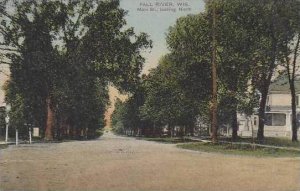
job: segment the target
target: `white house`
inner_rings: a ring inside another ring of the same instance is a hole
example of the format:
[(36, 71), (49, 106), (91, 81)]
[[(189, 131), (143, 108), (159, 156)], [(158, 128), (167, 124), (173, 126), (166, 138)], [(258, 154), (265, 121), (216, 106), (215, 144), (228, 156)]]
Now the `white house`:
[[(267, 104), (265, 116), (265, 120), (264, 135), (269, 136), (275, 137), (273, 136), (289, 137), (292, 135), (291, 120), (292, 119), (291, 114), (291, 98), (289, 84), (287, 78), (280, 77), (275, 80), (270, 86), (269, 90), (269, 94), (267, 98)], [(242, 115), (238, 116), (239, 122), (239, 129), (238, 133), (242, 136), (251, 136), (253, 132), (255, 136), (258, 128), (258, 121), (259, 119), (257, 115), (254, 115), (246, 119), (246, 117)], [(300, 107), (299, 103), (300, 89), (300, 79), (296, 79), (295, 84), (296, 93), (297, 115), (298, 120), (300, 123)], [(299, 129), (298, 132), (300, 134)]]

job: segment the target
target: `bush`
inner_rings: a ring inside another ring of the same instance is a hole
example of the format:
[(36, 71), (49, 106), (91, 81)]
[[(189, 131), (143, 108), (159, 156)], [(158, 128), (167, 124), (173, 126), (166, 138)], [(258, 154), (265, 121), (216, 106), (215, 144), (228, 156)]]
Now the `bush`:
[(103, 135), (103, 130), (101, 129), (97, 129), (95, 132), (95, 137), (93, 138), (98, 138)]

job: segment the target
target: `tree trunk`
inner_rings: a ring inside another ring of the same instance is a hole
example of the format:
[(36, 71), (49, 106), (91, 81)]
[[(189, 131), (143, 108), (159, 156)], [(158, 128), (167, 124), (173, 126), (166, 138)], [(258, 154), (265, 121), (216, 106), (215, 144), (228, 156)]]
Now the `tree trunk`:
[(63, 134), (64, 134), (63, 129), (63, 121), (61, 117), (59, 115), (59, 118), (57, 120), (57, 130), (56, 128), (57, 132), (57, 138), (58, 140), (62, 140)]
[(264, 129), (265, 115), (265, 111), (267, 96), (267, 92), (261, 94), (261, 99), (259, 109), (259, 120), (257, 136), (258, 141), (261, 142), (264, 140)]
[(190, 136), (194, 136), (194, 125), (189, 125), (190, 135)]
[(298, 141), (297, 134), (298, 123), (297, 121), (296, 104), (296, 97), (295, 86), (294, 81), (290, 81), (291, 98), (292, 114), (292, 140), (293, 142)]
[(231, 97), (232, 95), (231, 106), (232, 104), (231, 118), (232, 136), (232, 141), (236, 141), (237, 139), (238, 134), (237, 133), (238, 129), (237, 114), (237, 109), (238, 101), (236, 97), (237, 91), (238, 87), (237, 89), (238, 79), (234, 77), (233, 79), (232, 77), (232, 81), (231, 85), (230, 90), (232, 93)]
[[(263, 78), (263, 84), (261, 88), (261, 98), (259, 108), (259, 123), (257, 135), (257, 138), (260, 143), (264, 140), (264, 132), (265, 114), (265, 110), (267, 102), (268, 93), (270, 84), (271, 83), (271, 79), (273, 75), (275, 66), (276, 57), (274, 52), (273, 54), (272, 62), (270, 65), (267, 78)], [(275, 51), (277, 50), (276, 49), (272, 51)]]
[(154, 123), (153, 126), (152, 136), (155, 137), (155, 128), (156, 128)]
[(277, 44), (277, 40), (275, 37), (274, 31), (273, 30), (271, 35), (272, 41), (271, 58), (268, 69), (267, 74), (263, 75), (265, 76), (262, 80), (261, 95), (262, 93), (261, 98), (259, 110), (259, 125), (257, 134), (257, 138), (259, 142), (262, 142), (264, 139), (264, 133), (265, 111), (267, 99), (269, 88), (271, 81), (272, 75), (273, 77), (274, 70), (276, 66), (275, 64), (276, 60)]
[(235, 107), (232, 112), (232, 117), (231, 115), (232, 120), (231, 124), (232, 126), (232, 141), (236, 141), (237, 139), (238, 124), (237, 121), (237, 114), (236, 107)]
[(300, 33), (298, 33), (298, 37), (296, 45), (294, 51), (294, 55), (292, 65), (292, 73), (290, 73), (290, 67), (288, 53), (286, 56), (287, 66), (289, 81), (291, 93), (291, 98), (292, 114), (292, 141), (294, 142), (298, 141), (297, 133), (298, 127), (297, 115), (296, 110), (296, 98), (295, 85), (295, 81), (296, 63), (298, 55), (298, 51), (300, 42)]
[(51, 106), (51, 100), (49, 97), (46, 99), (47, 113), (46, 125), (45, 136), (45, 140), (51, 141), (52, 139), (53, 141), (53, 135), (54, 119), (54, 114), (53, 110)]

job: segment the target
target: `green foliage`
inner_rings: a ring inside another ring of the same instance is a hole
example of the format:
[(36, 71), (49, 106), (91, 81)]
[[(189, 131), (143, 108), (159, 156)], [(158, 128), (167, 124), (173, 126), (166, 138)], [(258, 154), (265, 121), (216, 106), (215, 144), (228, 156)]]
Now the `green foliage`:
[(140, 134), (144, 134), (146, 128), (152, 125), (146, 120), (141, 118), (140, 109), (140, 108), (144, 103), (144, 91), (141, 83), (139, 83), (139, 84), (135, 90), (135, 91), (127, 100), (123, 102), (119, 99), (117, 99), (115, 105), (115, 109), (112, 115), (112, 125), (114, 132), (118, 133), (119, 134), (128, 134), (129, 132), (136, 135), (139, 131)]
[(9, 148), (8, 147), (8, 145), (0, 145), (0, 150), (3, 149)]
[(114, 133), (115, 132), (119, 134), (123, 134), (125, 133), (124, 122), (122, 122), (126, 119), (124, 118), (125, 114), (125, 104), (119, 99), (117, 99), (115, 104), (115, 108), (112, 114), (111, 118), (111, 122)]
[(9, 82), (5, 84), (4, 89), (6, 93), (6, 102), (11, 104), (11, 110), (9, 114), (10, 119), (9, 123), (10, 129), (22, 128), (26, 122), (25, 114), (24, 99), (20, 94), (15, 85), (15, 84)]
[(216, 26), (217, 44), (218, 98), (219, 104), (218, 109), (219, 125), (230, 123), (237, 132), (237, 112), (242, 112), (251, 115), (258, 106), (259, 96), (257, 90), (262, 94), (266, 92), (277, 61), (280, 55), (280, 47), (283, 42), (290, 41), (291, 28), (289, 24), (294, 25), (296, 20), (291, 20), (287, 8), (292, 6), (294, 11), (291, 15), (298, 15), (296, 1), (290, 0), (285, 5), (285, 1), (266, 1), (262, 2), (235, 0), (233, 1), (208, 1), (205, 13), (194, 15), (190, 15), (178, 19), (175, 25), (170, 28), (166, 40), (171, 53), (163, 58), (156, 69), (152, 70), (145, 81), (146, 93), (145, 103), (141, 108), (143, 118), (164, 125), (186, 125), (188, 121), (193, 122), (196, 115), (206, 119), (211, 118), (209, 113), (211, 94), (211, 57), (212, 45), (211, 41), (212, 19), (212, 6), (216, 6), (217, 21)]
[(101, 129), (97, 129), (95, 132), (95, 136), (92, 138), (98, 138), (102, 136), (103, 134), (103, 130)]
[(180, 85), (178, 79), (180, 79), (181, 71), (177, 70), (172, 59), (171, 54), (161, 59), (159, 65), (156, 69), (151, 71), (149, 75), (145, 81), (146, 94), (145, 103), (141, 108), (141, 114), (144, 119), (147, 119), (157, 124), (174, 126), (175, 125), (183, 125), (195, 122), (195, 116), (197, 108), (194, 104), (193, 100), (188, 99)]
[(1, 128), (5, 127), (6, 121), (5, 123), (6, 112), (5, 107), (0, 107), (0, 128)]
[(0, 136), (3, 136), (5, 134), (6, 120), (5, 122), (6, 114), (5, 107), (0, 107)]
[(166, 40), (171, 53), (162, 58), (157, 69), (151, 71), (145, 82), (146, 90), (146, 100), (141, 109), (143, 118), (148, 119), (160, 125), (168, 125), (171, 127), (176, 125), (183, 126), (193, 126), (198, 115), (203, 116), (208, 115), (206, 106), (210, 98), (211, 87), (210, 66), (210, 55), (209, 51), (211, 47), (209, 22), (205, 14), (191, 15), (178, 19), (175, 26), (170, 27)]
[(84, 131), (88, 137), (94, 137), (96, 130), (104, 126), (104, 114), (108, 100), (108, 82), (112, 83), (122, 91), (133, 91), (138, 80), (144, 60), (140, 54), (143, 49), (151, 47), (151, 42), (146, 34), (135, 35), (133, 28), (125, 29), (125, 19), (126, 11), (120, 8), (118, 0), (104, 1), (55, 1), (18, 1), (12, 5), (13, 13), (8, 11), (5, 3), (1, 4), (1, 34), (4, 38), (4, 45), (17, 49), (4, 55), (10, 60), (11, 79), (7, 91), (7, 102), (12, 104), (12, 120), (12, 124), (16, 127), (21, 127), (26, 122), (45, 129), (47, 118), (47, 111), (46, 98), (51, 100), (50, 109), (55, 113), (55, 135), (59, 138), (71, 129), (77, 135)]
[(211, 30), (208, 18), (206, 14), (201, 14), (197, 15), (191, 15), (178, 19), (174, 26), (170, 27), (169, 32), (167, 35), (167, 43), (171, 53), (169, 57), (170, 62), (172, 62), (172, 66), (176, 72), (178, 84), (182, 90), (184, 90), (189, 98), (193, 99), (193, 98), (199, 101), (203, 100), (203, 102), (207, 101), (211, 92), (211, 49), (210, 34)]

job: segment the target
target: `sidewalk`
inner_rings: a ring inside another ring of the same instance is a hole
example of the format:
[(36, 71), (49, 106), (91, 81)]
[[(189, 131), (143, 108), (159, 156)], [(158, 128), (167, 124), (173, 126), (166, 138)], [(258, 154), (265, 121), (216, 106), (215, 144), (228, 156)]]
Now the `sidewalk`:
[[(219, 141), (217, 142), (224, 143), (235, 144), (250, 145), (260, 147), (270, 148), (279, 149), (292, 150), (296, 151), (300, 151), (300, 148), (290, 147), (279, 146), (267, 145), (254, 143), (253, 145), (253, 143), (243, 142), (235, 142), (223, 141)], [(204, 139), (197, 137), (186, 137), (184, 138), (190, 139), (195, 141), (206, 142), (212, 142), (209, 140)]]

